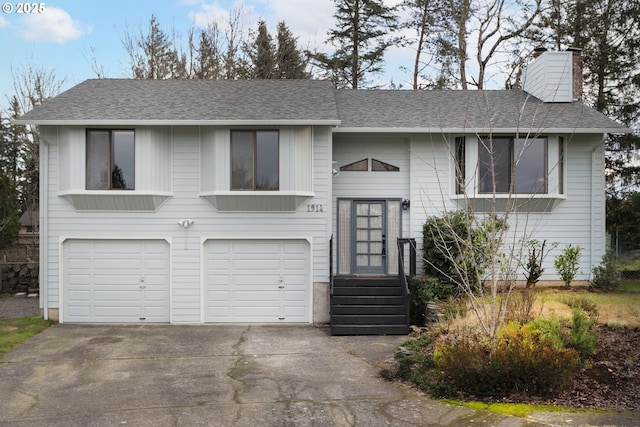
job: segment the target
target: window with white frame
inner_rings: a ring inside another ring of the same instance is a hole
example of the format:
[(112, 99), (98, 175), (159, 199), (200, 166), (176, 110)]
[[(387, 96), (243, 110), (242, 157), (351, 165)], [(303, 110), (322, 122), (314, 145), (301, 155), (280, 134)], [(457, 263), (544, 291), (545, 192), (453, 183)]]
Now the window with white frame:
[(86, 133), (86, 190), (135, 190), (135, 137), (134, 130), (94, 129), (88, 129)]
[(231, 130), (231, 190), (256, 191), (278, 191), (279, 187), (279, 132), (275, 130)]
[(546, 194), (548, 190), (547, 155), (548, 151), (548, 142), (546, 137), (521, 137), (499, 136), (488, 136), (480, 138), (478, 144), (479, 178), (478, 193), (486, 193)]

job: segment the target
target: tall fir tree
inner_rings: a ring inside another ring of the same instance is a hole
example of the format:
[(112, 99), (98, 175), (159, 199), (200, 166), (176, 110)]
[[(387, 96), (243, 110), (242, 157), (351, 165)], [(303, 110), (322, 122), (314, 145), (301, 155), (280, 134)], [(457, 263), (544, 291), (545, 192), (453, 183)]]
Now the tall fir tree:
[(276, 68), (277, 78), (284, 79), (307, 79), (311, 77), (310, 73), (307, 70), (308, 60), (302, 51), (298, 48), (296, 39), (283, 20), (278, 25), (276, 39), (277, 44), (276, 59)]
[(141, 79), (159, 79), (182, 78), (186, 77), (186, 57), (180, 54), (169, 34), (162, 29), (156, 17), (152, 14), (149, 24), (148, 30), (145, 34), (142, 30), (136, 35), (129, 31), (125, 32), (122, 42), (129, 57), (131, 71), (134, 78)]
[(276, 63), (275, 48), (272, 36), (268, 32), (266, 21), (260, 20), (253, 41), (246, 44), (244, 48), (251, 62), (253, 72), (251, 77), (259, 79), (271, 79), (276, 78)]
[(382, 73), (384, 62), (384, 54), (390, 46), (401, 42), (401, 38), (395, 34), (399, 27), (399, 23), (397, 15), (397, 7), (386, 6), (383, 0), (334, 0), (336, 11), (334, 15), (336, 26), (328, 32), (328, 42), (336, 48), (335, 53), (329, 54), (320, 52), (311, 55), (315, 62), (333, 82), (336, 87), (356, 89), (366, 87), (371, 83), (370, 76)]

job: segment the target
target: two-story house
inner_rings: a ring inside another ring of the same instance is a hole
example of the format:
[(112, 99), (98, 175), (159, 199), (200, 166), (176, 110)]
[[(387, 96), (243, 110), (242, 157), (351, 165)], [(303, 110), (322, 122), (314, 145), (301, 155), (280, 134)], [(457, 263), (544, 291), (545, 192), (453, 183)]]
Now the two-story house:
[[(629, 130), (576, 100), (581, 91), (572, 78), (576, 52), (545, 52), (529, 66), (524, 90), (466, 91), (333, 90), (329, 82), (309, 80), (200, 81), (196, 80), (87, 80), (34, 109), (15, 122), (41, 126), (40, 166), (41, 306), (44, 316), (64, 322), (185, 323), (249, 322), (274, 323), (282, 322), (327, 323), (330, 319), (331, 278), (399, 276), (397, 238), (420, 237), (425, 218), (472, 205), (478, 213), (501, 198), (522, 200), (519, 209), (535, 227), (536, 237), (583, 247), (580, 279), (585, 281), (604, 253), (604, 135)], [(334, 333), (400, 332), (406, 330), (406, 315), (401, 328), (368, 328), (363, 312), (346, 313), (360, 326)], [(557, 279), (550, 267), (546, 279)]]

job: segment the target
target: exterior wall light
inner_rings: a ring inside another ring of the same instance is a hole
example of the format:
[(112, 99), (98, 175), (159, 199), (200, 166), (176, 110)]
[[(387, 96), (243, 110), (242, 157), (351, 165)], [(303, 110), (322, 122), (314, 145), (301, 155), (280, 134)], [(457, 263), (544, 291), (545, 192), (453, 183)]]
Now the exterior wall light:
[(408, 210), (410, 207), (410, 200), (408, 199), (404, 199), (402, 202), (402, 209), (404, 210)]
[(178, 224), (186, 229), (190, 227), (190, 226), (194, 224), (194, 221), (190, 219), (183, 219), (179, 221), (178, 220)]

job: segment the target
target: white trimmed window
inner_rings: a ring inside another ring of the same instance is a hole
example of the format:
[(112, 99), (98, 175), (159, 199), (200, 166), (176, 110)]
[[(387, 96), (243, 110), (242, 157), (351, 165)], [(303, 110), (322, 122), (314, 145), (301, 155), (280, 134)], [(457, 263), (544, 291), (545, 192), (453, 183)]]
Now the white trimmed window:
[(528, 138), (519, 138), (503, 136), (480, 137), (478, 148), (479, 174), (478, 193), (482, 194), (503, 193), (528, 194), (546, 194), (548, 190), (547, 155), (548, 151), (548, 142), (546, 137)]
[(86, 190), (135, 190), (135, 135), (133, 130), (88, 129), (86, 136)]
[(279, 191), (279, 132), (275, 130), (231, 130), (231, 190), (262, 191)]

